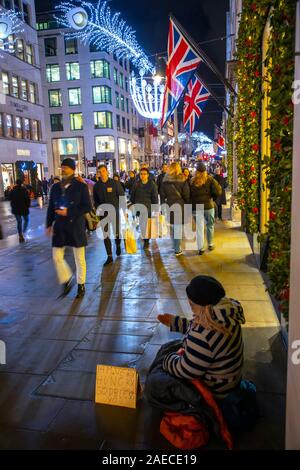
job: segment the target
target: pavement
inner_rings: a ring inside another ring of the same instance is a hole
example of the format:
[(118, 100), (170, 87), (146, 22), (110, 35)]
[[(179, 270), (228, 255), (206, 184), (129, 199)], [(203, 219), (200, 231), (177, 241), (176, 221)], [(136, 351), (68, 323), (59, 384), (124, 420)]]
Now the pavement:
[[(102, 268), (106, 257), (103, 242), (98, 239), (96, 233), (90, 235), (87, 251), (87, 273), (86, 296), (81, 300), (75, 300), (76, 291), (75, 286), (65, 299), (57, 299), (60, 292), (52, 263), (50, 241), (44, 235), (40, 224), (44, 210), (37, 209), (37, 216), (32, 215), (32, 235), (25, 244), (19, 245), (12, 234), (0, 246), (0, 339), (6, 342), (6, 365), (0, 365), (0, 449), (174, 449), (159, 432), (160, 414), (151, 408), (141, 395), (135, 409), (94, 404), (96, 364), (136, 367), (143, 385), (149, 367), (161, 345), (180, 336), (170, 332), (156, 321), (157, 314), (166, 312), (191, 316), (185, 293), (185, 286), (193, 276), (200, 273), (214, 276), (222, 282), (228, 295), (242, 302), (247, 320), (243, 330), (245, 345), (244, 377), (257, 383), (260, 417), (254, 430), (235, 437), (234, 449), (284, 449), (286, 370), (286, 353), (281, 339), (280, 326), (262, 278), (257, 268), (247, 237), (234, 222), (227, 220), (216, 224), (215, 251), (197, 257), (196, 251), (187, 251), (183, 257), (175, 258), (169, 239), (153, 241), (147, 255), (141, 250), (135, 255), (123, 254), (112, 266)], [(206, 449), (224, 449), (223, 444), (213, 437)]]

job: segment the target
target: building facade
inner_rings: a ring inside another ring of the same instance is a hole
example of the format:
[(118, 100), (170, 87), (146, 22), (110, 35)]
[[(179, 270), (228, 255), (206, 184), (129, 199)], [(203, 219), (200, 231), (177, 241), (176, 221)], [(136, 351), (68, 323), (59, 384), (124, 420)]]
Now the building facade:
[(141, 156), (138, 133), (139, 123), (129, 92), (129, 84), (130, 66), (128, 60), (119, 60), (113, 55), (83, 44), (75, 39), (67, 39), (65, 35), (67, 30), (58, 27), (50, 13), (39, 15), (37, 21), (38, 39), (41, 58), (41, 70), (45, 108), (45, 117), (50, 173), (54, 174), (59, 172), (61, 162), (67, 155), (76, 159), (79, 173), (89, 173), (95, 171), (95, 162), (102, 162), (108, 165), (110, 172), (127, 170), (138, 167)]
[(41, 179), (48, 170), (46, 141), (46, 133), (44, 123), (43, 97), (40, 70), (39, 53), (36, 28), (35, 30), (36, 20), (34, 0), (0, 0), (0, 13), (12, 9), (21, 14), (23, 31), (16, 37), (12, 34), (5, 43), (0, 40), (0, 198), (3, 198), (4, 192), (9, 186), (13, 186), (21, 170), (26, 184), (31, 184), (33, 172)]

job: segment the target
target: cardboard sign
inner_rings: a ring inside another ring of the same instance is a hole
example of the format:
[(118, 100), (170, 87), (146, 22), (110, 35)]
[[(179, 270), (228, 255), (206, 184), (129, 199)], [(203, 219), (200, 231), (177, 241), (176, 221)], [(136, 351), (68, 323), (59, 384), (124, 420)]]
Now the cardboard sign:
[(139, 388), (139, 378), (136, 370), (137, 369), (103, 365), (97, 365), (96, 375), (96, 379), (95, 402), (98, 403), (131, 408), (136, 408), (137, 397)]

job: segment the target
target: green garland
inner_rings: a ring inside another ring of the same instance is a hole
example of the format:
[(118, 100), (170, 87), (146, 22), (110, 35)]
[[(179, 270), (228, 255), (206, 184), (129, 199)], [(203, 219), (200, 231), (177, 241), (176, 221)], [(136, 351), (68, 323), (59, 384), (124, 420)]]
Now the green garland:
[[(227, 141), (226, 145), (227, 153), (227, 165), (228, 185), (230, 189), (232, 195), (233, 193), (233, 147), (234, 125), (234, 119), (229, 114), (227, 122), (227, 128), (226, 135)], [(230, 109), (233, 114), (234, 111), (234, 100), (232, 96), (231, 98), (230, 105)]]
[[(259, 177), (263, 158), (263, 165), (267, 173), (267, 185), (270, 191), (270, 210), (268, 227), (269, 247), (268, 272), (271, 283), (270, 291), (281, 303), (280, 307), (285, 319), (288, 315), (290, 247), (291, 193), (293, 134), (293, 105), (291, 100), (294, 75), (295, 0), (260, 0), (258, 4), (251, 0), (244, 0), (239, 33), (237, 59), (238, 59), (237, 76), (239, 91), (235, 139), (237, 148), (239, 179), (238, 199), (240, 207), (244, 212), (246, 221), (246, 229), (251, 233), (259, 233), (260, 184)], [(261, 48), (263, 31), (270, 11), (271, 33), (266, 62), (270, 71), (271, 81), (269, 96), (271, 156), (260, 155), (260, 114), (262, 95), (262, 79), (261, 73), (262, 53)]]

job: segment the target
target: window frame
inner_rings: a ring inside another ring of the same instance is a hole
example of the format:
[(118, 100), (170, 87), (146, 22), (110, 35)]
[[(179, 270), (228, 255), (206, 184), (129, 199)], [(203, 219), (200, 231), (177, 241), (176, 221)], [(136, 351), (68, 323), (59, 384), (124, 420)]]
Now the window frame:
[[(62, 98), (61, 89), (49, 89), (48, 92), (48, 96), (49, 108), (55, 108), (62, 107)], [(51, 99), (52, 92), (57, 92), (58, 94), (58, 100), (59, 104), (57, 105), (55, 105), (51, 104)]]
[[(70, 125), (70, 130), (73, 131), (83, 130), (83, 113), (81, 112), (77, 112), (79, 113), (69, 113)], [(74, 116), (75, 116), (77, 115), (81, 115), (81, 127), (79, 128), (75, 127), (75, 125), (73, 129), (72, 123), (73, 124), (75, 123)]]

